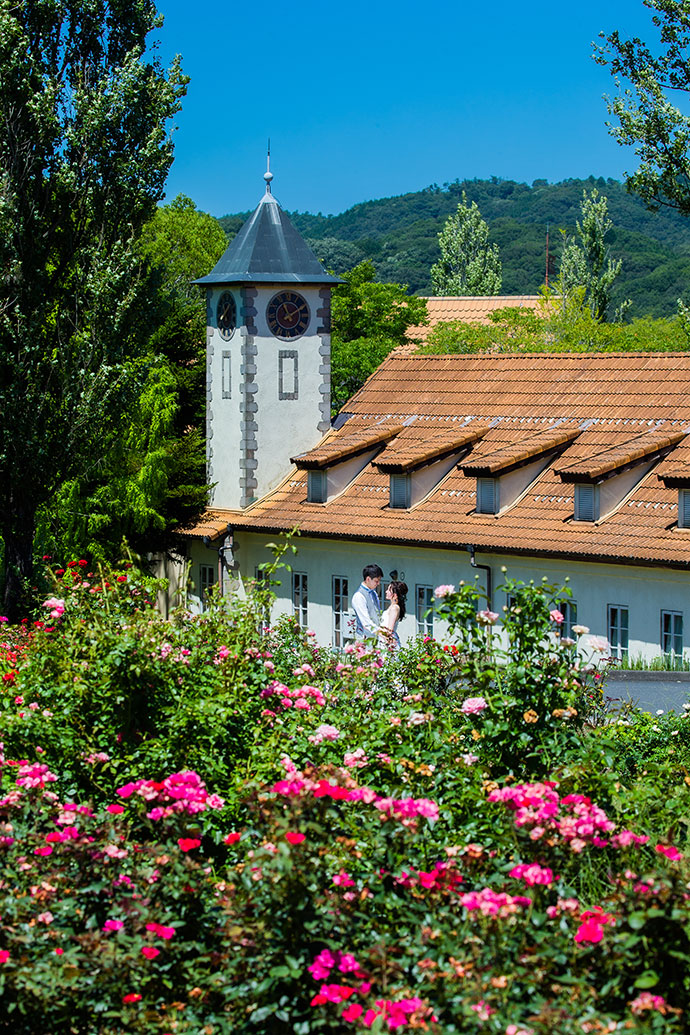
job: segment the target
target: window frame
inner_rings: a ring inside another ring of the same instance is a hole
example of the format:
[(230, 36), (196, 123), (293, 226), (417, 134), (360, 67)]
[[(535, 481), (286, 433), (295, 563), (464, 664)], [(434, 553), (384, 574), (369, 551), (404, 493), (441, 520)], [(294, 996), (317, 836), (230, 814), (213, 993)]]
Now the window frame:
[[(662, 655), (672, 658), (682, 659), (684, 654), (684, 645), (683, 612), (666, 609), (662, 609), (660, 613), (660, 646)], [(666, 616), (670, 620), (671, 628), (666, 635), (664, 631), (664, 620)], [(664, 648), (665, 635), (669, 638), (672, 644), (668, 650)], [(680, 651), (674, 642), (679, 637)]]
[[(611, 657), (621, 661), (629, 659), (629, 609), (628, 605), (607, 604), (607, 632), (610, 649)], [(625, 630), (621, 621), (621, 616), (625, 613)], [(625, 638), (625, 644), (618, 641)], [(614, 612), (616, 613), (614, 621)]]
[(331, 575), (331, 645), (337, 650), (341, 650), (352, 638), (352, 615), (350, 611), (350, 580), (348, 575)]
[[(426, 635), (433, 637), (434, 614), (433, 613), (433, 598), (434, 586), (425, 584), (415, 584), (415, 620), (417, 635)], [(423, 592), (426, 598), (421, 601), (420, 596)]]
[(291, 589), (292, 611), (293, 617), (297, 618), (297, 623), (301, 629), (308, 629), (308, 576), (306, 572), (296, 571), (293, 570), (291, 574)]
[[(205, 610), (207, 605), (207, 595), (210, 589), (218, 583), (218, 573), (216, 565), (199, 563), (199, 597), (201, 601), (202, 609)], [(211, 576), (210, 580), (204, 574), (210, 572)]]

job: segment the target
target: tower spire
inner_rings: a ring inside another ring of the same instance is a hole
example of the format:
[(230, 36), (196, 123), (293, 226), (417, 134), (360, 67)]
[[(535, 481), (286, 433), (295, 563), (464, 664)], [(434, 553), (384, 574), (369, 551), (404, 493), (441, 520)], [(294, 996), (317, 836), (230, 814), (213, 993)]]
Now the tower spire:
[(267, 169), (264, 175), (264, 179), (266, 183), (266, 193), (271, 195), (271, 182), (273, 178), (273, 175), (270, 170), (270, 138), (268, 138), (267, 155)]

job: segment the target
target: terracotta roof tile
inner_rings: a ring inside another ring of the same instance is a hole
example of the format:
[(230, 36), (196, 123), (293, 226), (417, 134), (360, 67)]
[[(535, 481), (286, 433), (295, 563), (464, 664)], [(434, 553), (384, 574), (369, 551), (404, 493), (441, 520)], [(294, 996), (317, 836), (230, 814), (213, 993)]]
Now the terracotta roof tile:
[(611, 446), (595, 454), (573, 462), (555, 466), (555, 472), (564, 482), (594, 482), (602, 479), (634, 464), (668, 452), (685, 438), (685, 431), (654, 431), (643, 433), (625, 441)]
[(417, 421), (403, 428), (401, 434), (387, 444), (383, 451), (374, 462), (374, 466), (384, 473), (410, 471), (429, 462), (449, 455), (473, 444), (483, 437), (488, 430), (488, 424), (472, 421), (467, 423), (455, 422), (434, 422)]
[[(491, 425), (472, 449), (471, 460), (519, 448), (528, 438), (557, 431), (558, 422), (576, 422), (582, 433), (566, 446), (569, 467), (610, 451), (620, 456), (640, 436), (676, 438), (679, 432), (690, 430), (690, 354), (585, 354), (389, 357), (345, 408), (352, 416), (344, 426), (374, 425), (383, 418), (427, 431), (430, 442), (450, 424)], [(574, 521), (573, 486), (563, 482), (550, 463), (514, 507), (499, 516), (475, 513), (476, 480), (455, 467), (425, 501), (409, 510), (389, 508), (389, 477), (371, 462), (338, 497), (324, 505), (306, 505), (306, 472), (294, 472), (276, 489), (232, 523), (238, 528), (273, 534), (299, 525), (304, 536), (396, 542), (464, 550), (468, 542), (485, 551), (690, 567), (690, 535), (677, 529), (677, 492), (660, 481), (653, 468), (617, 510), (598, 524)], [(690, 463), (690, 451), (685, 438), (656, 469), (670, 472)], [(387, 449), (404, 441), (402, 432)]]
[(460, 321), (467, 323), (486, 325), (491, 323), (491, 314), (504, 308), (515, 308), (536, 309), (544, 302), (541, 295), (504, 295), (502, 296), (424, 296), (427, 304), (428, 324), (411, 327), (407, 331), (408, 342), (396, 349), (396, 355), (415, 353), (418, 343), (425, 343), (430, 332), (439, 322)]
[(225, 533), (229, 524), (233, 528), (237, 522), (246, 520), (246, 512), (214, 508), (203, 512), (195, 523), (186, 527), (176, 529), (175, 533), (183, 537), (200, 538), (207, 536), (212, 540)]
[(582, 433), (582, 429), (571, 421), (567, 424), (545, 429), (510, 442), (488, 454), (461, 465), (464, 473), (471, 477), (489, 476), (510, 470), (552, 452), (559, 448), (572, 442)]
[(349, 457), (362, 453), (388, 441), (403, 430), (403, 425), (399, 422), (383, 420), (373, 424), (355, 420), (352, 424), (348, 422), (341, 430), (332, 432), (315, 448), (306, 453), (291, 458), (291, 462), (300, 469), (311, 470), (325, 468)]

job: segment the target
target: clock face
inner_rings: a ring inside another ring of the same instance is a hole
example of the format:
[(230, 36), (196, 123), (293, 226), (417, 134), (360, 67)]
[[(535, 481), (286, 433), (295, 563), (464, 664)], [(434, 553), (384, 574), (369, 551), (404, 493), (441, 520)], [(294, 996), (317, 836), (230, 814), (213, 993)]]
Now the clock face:
[(233, 296), (230, 292), (224, 292), (219, 299), (217, 307), (217, 323), (220, 335), (225, 340), (229, 340), (233, 335), (236, 325), (236, 305)]
[(275, 295), (267, 305), (266, 316), (269, 328), (274, 335), (281, 340), (289, 341), (299, 337), (305, 333), (309, 322), (310, 314), (307, 302), (301, 295), (293, 291), (285, 290)]

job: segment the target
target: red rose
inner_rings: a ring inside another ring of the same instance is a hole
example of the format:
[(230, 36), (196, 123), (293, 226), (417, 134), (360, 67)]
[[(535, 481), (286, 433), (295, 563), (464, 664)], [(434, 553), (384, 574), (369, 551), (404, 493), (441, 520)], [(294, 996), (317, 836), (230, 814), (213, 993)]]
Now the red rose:
[(178, 838), (178, 844), (181, 851), (186, 852), (198, 848), (201, 843), (201, 839), (191, 838)]

